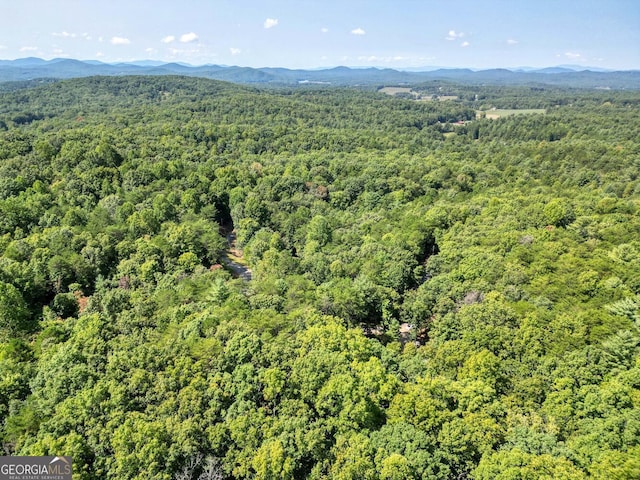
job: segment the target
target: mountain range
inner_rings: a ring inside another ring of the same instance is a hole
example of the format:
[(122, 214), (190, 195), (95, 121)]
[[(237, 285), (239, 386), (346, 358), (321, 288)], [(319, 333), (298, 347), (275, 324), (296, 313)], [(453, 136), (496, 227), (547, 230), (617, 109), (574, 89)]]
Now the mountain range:
[(278, 68), (257, 68), (234, 66), (210, 65), (194, 66), (182, 63), (164, 63), (150, 60), (124, 63), (104, 63), (94, 60), (84, 61), (62, 58), (47, 60), (32, 57), (13, 60), (0, 60), (0, 82), (9, 82), (42, 79), (62, 79), (91, 76), (156, 75), (179, 75), (201, 77), (246, 84), (292, 85), (303, 84), (361, 85), (413, 84), (431, 81), (450, 81), (469, 84), (512, 85), (547, 85), (580, 88), (621, 89), (640, 89), (640, 70), (618, 71), (606, 71), (575, 66), (561, 66), (538, 69), (523, 67), (512, 69), (501, 68), (482, 70), (463, 68), (448, 68), (426, 67), (422, 69), (398, 70), (387, 68), (351, 68), (342, 66), (328, 69), (307, 70)]

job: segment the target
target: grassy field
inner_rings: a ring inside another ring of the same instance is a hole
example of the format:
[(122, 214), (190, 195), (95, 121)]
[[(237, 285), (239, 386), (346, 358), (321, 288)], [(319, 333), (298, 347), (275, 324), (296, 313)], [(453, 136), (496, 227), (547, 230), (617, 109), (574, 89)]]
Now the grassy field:
[(443, 101), (456, 100), (460, 97), (453, 95), (438, 95), (434, 96), (430, 94), (423, 94), (414, 90), (409, 87), (385, 87), (378, 90), (380, 91), (378, 92), (393, 96), (400, 94), (407, 94), (413, 96), (416, 100), (423, 101)]
[(438, 95), (437, 98), (438, 101), (442, 101), (457, 100), (459, 97), (456, 95)]
[(491, 109), (493, 110), (481, 111), (482, 110), (477, 111), (477, 117), (480, 118), (484, 114), (487, 119), (495, 119), (507, 116), (523, 114), (544, 114), (546, 109)]
[(410, 94), (416, 96), (418, 95), (416, 91), (415, 93), (411, 88), (407, 87), (384, 87), (379, 90), (379, 92), (384, 93), (389, 95), (404, 94)]

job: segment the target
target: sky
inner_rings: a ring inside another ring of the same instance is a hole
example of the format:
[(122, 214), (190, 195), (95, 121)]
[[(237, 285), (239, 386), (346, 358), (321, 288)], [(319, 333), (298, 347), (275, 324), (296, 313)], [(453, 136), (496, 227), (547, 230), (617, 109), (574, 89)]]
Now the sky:
[(431, 66), (481, 68), (546, 67), (560, 65), (577, 65), (626, 70), (640, 68), (640, 0), (302, 0), (0, 0), (0, 60), (29, 57), (60, 58), (122, 62), (148, 59), (157, 61), (261, 67), (319, 68), (343, 65), (356, 67), (371, 66), (401, 69)]

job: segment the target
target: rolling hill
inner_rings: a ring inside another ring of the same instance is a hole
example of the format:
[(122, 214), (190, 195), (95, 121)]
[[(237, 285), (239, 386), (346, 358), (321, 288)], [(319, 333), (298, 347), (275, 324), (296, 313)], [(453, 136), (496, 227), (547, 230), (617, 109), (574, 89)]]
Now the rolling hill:
[(157, 75), (181, 75), (208, 78), (246, 84), (281, 85), (292, 85), (312, 83), (321, 83), (342, 86), (416, 83), (434, 80), (444, 80), (477, 85), (550, 85), (563, 87), (613, 89), (640, 89), (640, 71), (621, 71), (607, 72), (554, 67), (527, 71), (503, 69), (492, 69), (476, 71), (469, 69), (440, 69), (424, 71), (403, 71), (391, 69), (338, 67), (319, 70), (297, 70), (282, 68), (257, 68), (213, 65), (193, 66), (176, 63), (141, 62), (110, 64), (100, 62), (58, 58), (46, 61), (38, 58), (26, 58), (14, 60), (0, 60), (0, 82), (10, 82), (40, 79), (63, 79), (92, 76)]

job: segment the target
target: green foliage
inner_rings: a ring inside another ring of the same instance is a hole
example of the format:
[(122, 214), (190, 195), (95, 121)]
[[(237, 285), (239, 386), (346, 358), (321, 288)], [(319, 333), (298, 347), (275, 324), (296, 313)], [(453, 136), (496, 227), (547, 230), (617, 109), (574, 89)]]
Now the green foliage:
[[(447, 102), (414, 102), (362, 90), (314, 87), (264, 91), (199, 79), (122, 77), (77, 80), (0, 93), (0, 170), (0, 435), (7, 454), (72, 454), (78, 478), (203, 478), (422, 479), (637, 478), (640, 431), (640, 203), (637, 92), (547, 90), (431, 84), (416, 88), (430, 94), (449, 89), (461, 99)], [(474, 108), (545, 108), (547, 113), (474, 120)]]
[(52, 304), (52, 309), (54, 313), (60, 317), (64, 318), (73, 316), (77, 315), (78, 311), (78, 305), (77, 300), (72, 292), (65, 294), (57, 294), (54, 298)]
[(541, 455), (532, 455), (516, 449), (496, 453), (489, 459), (480, 463), (474, 478), (485, 480), (493, 479), (508, 480), (518, 480), (547, 478), (552, 479), (564, 479), (568, 480), (584, 478), (584, 473), (574, 467), (570, 461), (566, 459), (545, 454)]
[(0, 330), (1, 334), (4, 339), (18, 336), (26, 331), (30, 330), (29, 314), (26, 303), (18, 290), (12, 285), (8, 283), (0, 282)]

